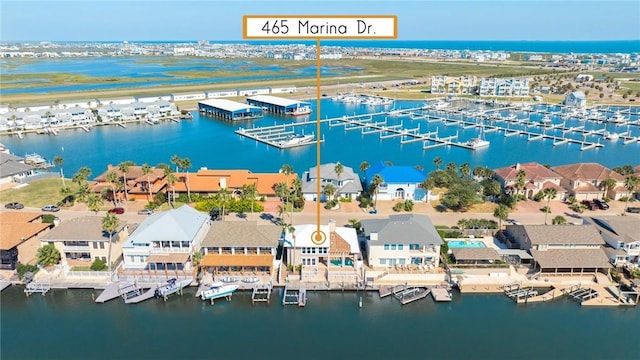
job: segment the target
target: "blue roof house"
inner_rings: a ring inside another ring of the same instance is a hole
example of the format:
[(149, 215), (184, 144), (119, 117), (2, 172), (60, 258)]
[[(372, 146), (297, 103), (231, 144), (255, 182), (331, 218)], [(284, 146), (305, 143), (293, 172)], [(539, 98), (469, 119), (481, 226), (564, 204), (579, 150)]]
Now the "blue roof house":
[(399, 199), (403, 200), (424, 201), (427, 199), (427, 192), (422, 188), (421, 184), (427, 177), (424, 172), (410, 166), (404, 166), (386, 165), (383, 161), (371, 166), (365, 171), (367, 188), (369, 188), (371, 180), (376, 174), (380, 175), (383, 179), (383, 183), (379, 188), (377, 196), (379, 200), (394, 200)]

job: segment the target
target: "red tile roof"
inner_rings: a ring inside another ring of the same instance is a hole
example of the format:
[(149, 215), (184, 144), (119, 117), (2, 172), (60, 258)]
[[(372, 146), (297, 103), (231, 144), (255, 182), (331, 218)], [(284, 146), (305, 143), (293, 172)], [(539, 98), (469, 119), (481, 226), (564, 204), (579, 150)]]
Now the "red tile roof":
[(495, 169), (494, 171), (498, 176), (507, 181), (513, 181), (517, 180), (517, 173), (521, 170), (525, 171), (526, 175), (525, 180), (541, 181), (545, 179), (561, 179), (560, 175), (538, 163), (534, 162), (518, 164), (512, 166)]
[[(281, 173), (252, 173), (248, 170), (200, 170), (195, 173), (176, 173), (177, 177), (184, 180), (175, 183), (175, 192), (187, 192), (187, 182), (191, 192), (215, 193), (221, 190), (221, 182), (226, 182), (226, 189), (240, 189), (243, 185), (256, 184), (259, 195), (276, 195), (272, 187), (279, 182), (287, 182), (287, 176)], [(297, 176), (295, 173), (288, 176), (289, 185)]]
[(595, 180), (599, 182), (608, 178), (612, 178), (620, 183), (625, 181), (624, 177), (620, 174), (597, 163), (577, 163), (561, 166), (552, 167), (554, 171), (563, 177), (572, 180), (591, 181)]

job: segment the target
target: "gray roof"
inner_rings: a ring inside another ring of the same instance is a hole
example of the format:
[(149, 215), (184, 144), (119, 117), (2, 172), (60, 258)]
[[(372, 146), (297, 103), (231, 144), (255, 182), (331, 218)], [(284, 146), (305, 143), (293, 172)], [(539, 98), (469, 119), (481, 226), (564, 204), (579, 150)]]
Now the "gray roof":
[(427, 215), (406, 214), (401, 215), (393, 215), (386, 219), (366, 219), (361, 221), (362, 227), (367, 237), (372, 233), (378, 233), (378, 240), (375, 242), (386, 243), (416, 244), (423, 245), (441, 245), (443, 242)]
[[(344, 183), (344, 185), (337, 190), (337, 194), (357, 194), (362, 191), (362, 187), (359, 181), (355, 182), (356, 181), (352, 182)], [(304, 181), (301, 186), (303, 194), (317, 193), (317, 181), (315, 179), (308, 181)], [(321, 193), (324, 189), (324, 187), (329, 183), (321, 183)]]
[(0, 163), (0, 177), (6, 177), (24, 173), (35, 169), (33, 166), (19, 162), (8, 161), (10, 162)]
[(527, 251), (518, 249), (500, 249), (496, 251), (498, 252), (497, 253), (502, 256), (517, 256), (522, 260), (524, 260), (533, 259), (533, 258)]
[[(59, 225), (56, 226), (44, 235), (42, 236), (41, 241), (104, 241), (109, 239), (109, 235), (102, 230), (102, 217), (98, 216), (86, 216), (84, 217), (61, 221)], [(120, 223), (120, 229), (127, 224)]]
[(282, 228), (276, 225), (258, 225), (256, 221), (226, 221), (222, 222), (215, 222), (212, 226), (202, 242), (202, 247), (277, 247), (280, 236), (282, 232)]
[[(324, 179), (337, 181), (339, 178), (341, 181), (348, 180), (353, 180), (359, 182), (360, 180), (358, 176), (354, 173), (352, 168), (347, 166), (343, 165), (343, 171), (340, 175), (340, 177), (336, 174), (335, 169), (336, 163), (328, 163), (320, 165), (320, 178)], [(317, 179), (317, 167), (312, 167), (308, 172), (308, 179)]]
[(25, 159), (24, 158), (8, 153), (0, 151), (0, 164), (4, 164), (5, 162), (12, 161), (22, 161)]
[(496, 250), (491, 248), (453, 248), (451, 250), (455, 259), (458, 260), (500, 260), (500, 257)]
[(572, 244), (579, 245), (604, 245), (604, 241), (594, 226), (586, 225), (522, 225), (528, 235), (532, 245), (541, 245), (539, 244), (556, 245)]
[(599, 248), (594, 249), (555, 249), (543, 251), (535, 250), (532, 249), (531, 252), (535, 260), (543, 269), (566, 268), (609, 268), (610, 264), (608, 258), (603, 249)]
[(613, 237), (627, 243), (635, 241), (640, 241), (640, 221), (633, 217), (627, 216), (599, 216), (597, 217), (586, 218), (587, 222), (594, 224), (599, 229), (608, 233)]
[(621, 249), (617, 249), (610, 247), (604, 247), (603, 249), (605, 252), (609, 257), (614, 256), (620, 255), (621, 256), (625, 256), (627, 255), (626, 251), (625, 251)]
[(210, 219), (209, 215), (198, 211), (186, 205), (184, 205), (180, 208), (154, 214), (146, 218), (130, 236), (122, 247), (132, 247), (134, 243), (143, 244), (148, 244), (152, 241), (193, 241), (196, 235), (204, 225)]

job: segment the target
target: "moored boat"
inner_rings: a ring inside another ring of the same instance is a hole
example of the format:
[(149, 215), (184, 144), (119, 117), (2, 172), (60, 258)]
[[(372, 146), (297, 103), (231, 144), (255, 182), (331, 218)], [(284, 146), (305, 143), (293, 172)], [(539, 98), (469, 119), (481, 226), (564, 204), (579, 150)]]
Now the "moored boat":
[(204, 290), (201, 294), (201, 300), (210, 300), (212, 301), (219, 298), (230, 297), (239, 287), (239, 285), (228, 285), (221, 282), (216, 282), (210, 286), (207, 290)]
[(279, 145), (284, 147), (298, 145), (298, 144), (307, 143), (313, 141), (315, 135), (294, 134), (278, 142)]
[(159, 285), (155, 292), (155, 297), (161, 297), (165, 299), (170, 295), (180, 292), (183, 288), (191, 284), (192, 280), (189, 279), (178, 281), (174, 278), (167, 280), (167, 283), (163, 285)]
[(476, 149), (486, 147), (490, 145), (490, 142), (486, 140), (484, 140), (480, 138), (473, 138), (466, 142), (466, 145), (470, 146), (471, 148)]
[(608, 132), (604, 132), (603, 137), (608, 140), (618, 140), (620, 136), (618, 133), (614, 133), (610, 132), (606, 131)]

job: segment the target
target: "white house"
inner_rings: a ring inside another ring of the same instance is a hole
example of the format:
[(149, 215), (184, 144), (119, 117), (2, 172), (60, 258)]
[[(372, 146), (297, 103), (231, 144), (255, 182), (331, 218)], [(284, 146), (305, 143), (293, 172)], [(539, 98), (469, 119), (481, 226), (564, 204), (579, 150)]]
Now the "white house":
[[(336, 190), (335, 196), (345, 198), (350, 198), (355, 199), (362, 191), (362, 187), (359, 176), (355, 174), (351, 167), (343, 166), (343, 172), (339, 175), (335, 172), (336, 164), (334, 163), (320, 165), (321, 202), (326, 200), (322, 193), (326, 184), (332, 184)], [(317, 196), (318, 172), (318, 168), (314, 167), (303, 173), (302, 178), (302, 192), (306, 200), (315, 201)]]
[(569, 94), (565, 97), (564, 104), (568, 106), (571, 106), (581, 108), (585, 108), (586, 106), (586, 102), (587, 102), (585, 94), (581, 91), (574, 91)]
[[(600, 216), (596, 217), (585, 218), (585, 222), (594, 225), (608, 246), (616, 250), (621, 250), (625, 252), (624, 261), (616, 261), (619, 263), (627, 263), (636, 265), (640, 265), (640, 226), (637, 219), (631, 217), (611, 216)], [(614, 253), (616, 256), (620, 253)]]
[(525, 78), (481, 78), (479, 84), (479, 95), (484, 96), (518, 97), (524, 97), (529, 96), (529, 79)]
[(365, 173), (367, 186), (371, 187), (371, 182), (375, 175), (379, 175), (382, 178), (383, 182), (378, 188), (377, 198), (380, 200), (394, 200), (396, 199), (418, 201), (425, 201), (427, 197), (427, 192), (423, 189), (421, 184), (427, 177), (422, 171), (410, 166), (402, 166), (388, 165), (381, 162), (371, 166)]
[(146, 218), (122, 245), (123, 257), (123, 268), (128, 269), (145, 269), (152, 261), (148, 259), (153, 255), (165, 256), (175, 254), (183, 256), (176, 256), (176, 268), (180, 271), (191, 254), (200, 249), (201, 244), (210, 228), (210, 218), (208, 214), (202, 213), (184, 204), (180, 208), (154, 214)]
[(393, 215), (386, 219), (364, 219), (361, 223), (366, 240), (366, 246), (369, 266), (375, 268), (414, 265), (420, 266), (435, 267), (439, 266), (440, 246), (444, 243), (427, 215), (403, 214), (401, 215)]

